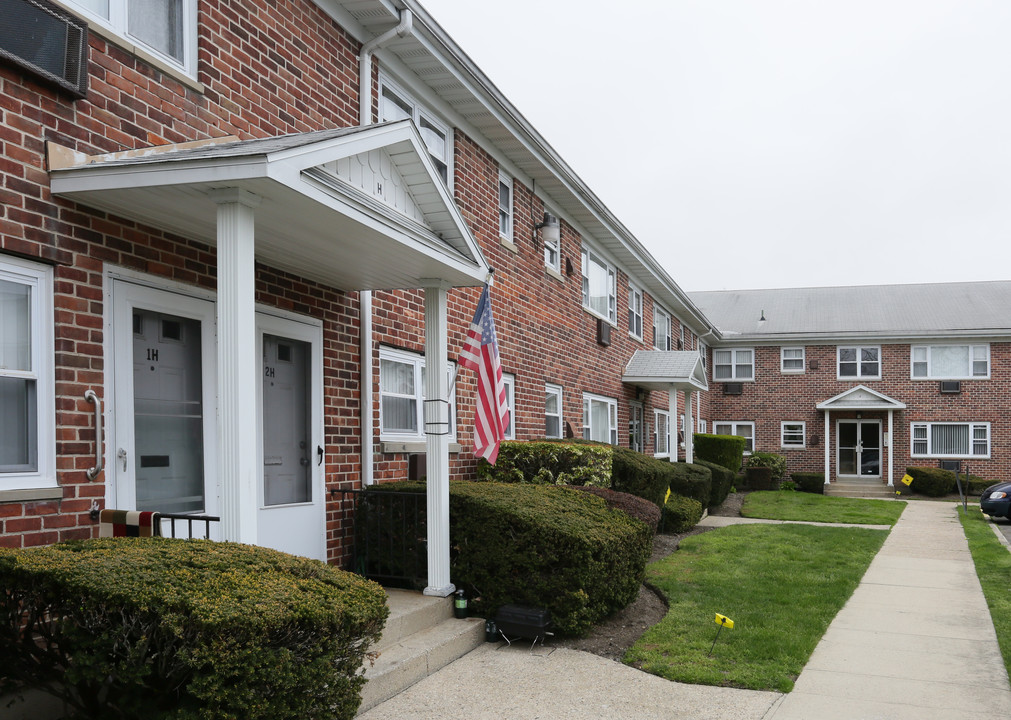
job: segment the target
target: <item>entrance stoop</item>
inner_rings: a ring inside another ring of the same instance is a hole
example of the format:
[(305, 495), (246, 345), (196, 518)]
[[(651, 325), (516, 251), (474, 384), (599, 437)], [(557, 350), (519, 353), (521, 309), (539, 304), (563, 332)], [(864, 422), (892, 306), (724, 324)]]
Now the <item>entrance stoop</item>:
[(386, 589), (390, 614), (379, 643), (371, 650), (380, 653), (373, 666), (366, 668), (365, 676), (368, 681), (363, 688), (359, 714), (394, 696), (484, 643), (484, 620), (476, 618), (458, 619), (453, 618), (453, 597), (439, 598), (425, 596), (418, 592), (395, 589)]
[(896, 488), (887, 486), (877, 479), (868, 480), (854, 479), (833, 482), (826, 486), (823, 494), (832, 496), (858, 498), (896, 498), (895, 492)]

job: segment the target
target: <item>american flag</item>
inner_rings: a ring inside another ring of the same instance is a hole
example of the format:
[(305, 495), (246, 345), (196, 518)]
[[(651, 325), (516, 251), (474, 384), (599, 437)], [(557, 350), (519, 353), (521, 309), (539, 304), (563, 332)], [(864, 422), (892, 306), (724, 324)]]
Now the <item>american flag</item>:
[(477, 399), (475, 416), (474, 451), (476, 457), (482, 457), (494, 465), (497, 458), (500, 443), (504, 437), (510, 421), (506, 391), (503, 379), (490, 301), (489, 286), (485, 285), (459, 359), (459, 364), (478, 373)]

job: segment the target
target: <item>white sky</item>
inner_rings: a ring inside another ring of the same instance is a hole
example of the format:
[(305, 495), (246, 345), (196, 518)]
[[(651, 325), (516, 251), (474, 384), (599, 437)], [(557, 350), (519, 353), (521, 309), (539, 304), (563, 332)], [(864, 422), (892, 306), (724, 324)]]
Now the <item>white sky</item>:
[(697, 290), (1011, 279), (1011, 3), (1004, 0), (628, 0), (506, 0), (494, 4), (467, 0), (421, 0), (422, 4), (598, 196), (687, 291)]

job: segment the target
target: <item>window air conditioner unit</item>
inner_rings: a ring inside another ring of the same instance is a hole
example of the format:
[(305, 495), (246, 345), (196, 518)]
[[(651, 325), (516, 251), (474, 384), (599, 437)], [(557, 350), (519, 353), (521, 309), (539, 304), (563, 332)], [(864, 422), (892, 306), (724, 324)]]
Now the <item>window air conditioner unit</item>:
[(606, 321), (601, 318), (597, 318), (597, 343), (605, 347), (611, 345), (611, 325)]
[(80, 98), (85, 97), (88, 83), (88, 29), (86, 23), (45, 0), (0, 0), (0, 57), (16, 65), (46, 82), (54, 84)]
[(743, 383), (723, 383), (723, 395), (742, 395), (743, 389)]
[(940, 392), (947, 394), (957, 394), (961, 392), (960, 381), (940, 381)]

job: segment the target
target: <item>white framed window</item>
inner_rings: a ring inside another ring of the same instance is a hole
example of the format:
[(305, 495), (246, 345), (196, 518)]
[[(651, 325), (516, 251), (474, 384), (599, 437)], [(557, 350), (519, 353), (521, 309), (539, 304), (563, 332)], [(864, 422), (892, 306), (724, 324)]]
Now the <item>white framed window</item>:
[(510, 242), (513, 242), (513, 179), (509, 176), (500, 170), (499, 177), (499, 227), (500, 237)]
[(721, 435), (734, 435), (742, 437), (746, 439), (745, 454), (750, 454), (754, 452), (755, 422), (714, 422), (714, 434)]
[(837, 371), (838, 379), (844, 379), (855, 378), (872, 380), (881, 378), (881, 371), (880, 356), (881, 350), (879, 346), (838, 346), (837, 351)]
[(990, 376), (990, 353), (988, 344), (967, 345), (937, 345), (911, 346), (911, 378), (955, 380), (968, 379), (984, 379)]
[(55, 394), (53, 296), (53, 276), (50, 268), (12, 258), (0, 257), (0, 490), (35, 489), (56, 486), (55, 433)]
[(168, 64), (178, 68), (191, 77), (196, 76), (197, 42), (197, 0), (64, 0), (66, 4), (79, 10), (83, 16), (128, 41), (130, 45), (137, 45)]
[(990, 423), (961, 422), (957, 423), (915, 423), (911, 423), (912, 449), (911, 455), (915, 457), (986, 458), (990, 457)]
[(545, 385), (545, 437), (550, 438), (562, 438), (563, 394), (563, 387), (549, 383)]
[(544, 260), (545, 266), (557, 272), (561, 272), (560, 258), (561, 232), (561, 224), (559, 220), (558, 232), (543, 232), (540, 239), (543, 243)]
[(713, 353), (713, 379), (719, 381), (754, 380), (754, 349), (715, 349)]
[(708, 367), (708, 363), (707, 356), (708, 347), (705, 343), (700, 341), (698, 345), (698, 349), (701, 359), (702, 364), (704, 369)]
[(391, 121), (411, 118), (416, 125), (423, 141), (439, 174), (448, 187), (451, 176), (450, 169), (452, 155), (452, 146), (450, 130), (446, 125), (436, 119), (432, 113), (418, 103), (388, 78), (380, 73), (380, 96), (379, 109), (380, 121)]
[(582, 300), (583, 306), (593, 313), (613, 323), (616, 323), (616, 271), (605, 261), (588, 248), (582, 247)]
[(781, 423), (781, 446), (785, 449), (803, 449), (806, 445), (806, 426), (805, 422), (785, 421)]
[(670, 433), (669, 412), (661, 410), (654, 410), (654, 455), (657, 457), (670, 457)]
[[(380, 418), (381, 438), (385, 440), (424, 440), (424, 393), (425, 361), (423, 355), (387, 348), (380, 348)], [(450, 437), (455, 438), (455, 393), (449, 400)], [(452, 377), (454, 363), (450, 363), (447, 381)]]
[(617, 403), (615, 399), (588, 393), (583, 393), (583, 437), (586, 439), (618, 445), (617, 427)]
[(805, 370), (805, 347), (781, 347), (781, 372), (785, 374), (790, 374), (803, 373)]
[(671, 316), (657, 304), (654, 304), (653, 333), (653, 345), (655, 349), (660, 350), (668, 351), (672, 349)]
[(703, 434), (707, 433), (707, 421), (703, 419), (698, 419), (698, 428), (697, 432)]
[(628, 319), (629, 319), (629, 334), (642, 341), (643, 337), (643, 318), (642, 314), (643, 298), (642, 292), (630, 283), (629, 288)]
[(686, 350), (690, 348), (686, 343), (686, 338), (685, 327), (682, 322), (680, 325), (679, 338), (678, 350)]
[(508, 373), (503, 373), (503, 382), (505, 389), (507, 401), (507, 407), (509, 411), (509, 422), (504, 434), (504, 439), (511, 440), (515, 440), (515, 420), (516, 416), (515, 411), (515, 375)]

